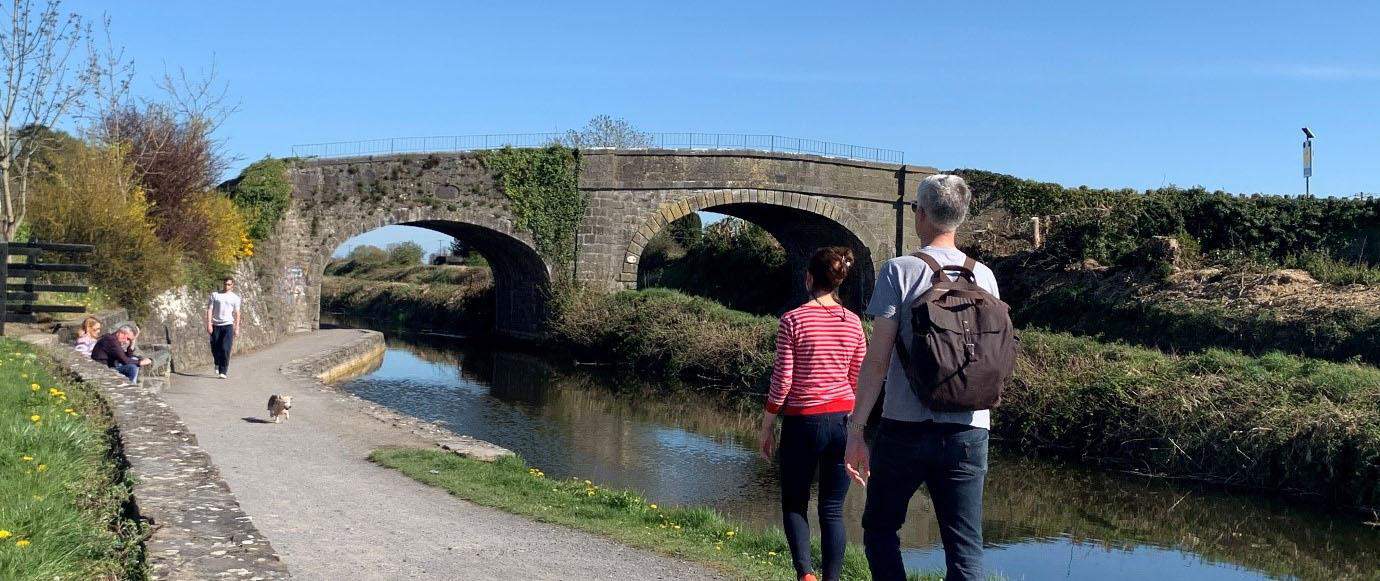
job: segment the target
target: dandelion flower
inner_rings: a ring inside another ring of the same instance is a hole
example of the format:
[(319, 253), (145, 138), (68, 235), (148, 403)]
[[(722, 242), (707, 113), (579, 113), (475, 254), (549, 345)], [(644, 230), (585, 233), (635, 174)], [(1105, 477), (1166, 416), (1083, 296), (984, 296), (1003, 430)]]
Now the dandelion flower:
[(25, 539), (20, 540), (16, 541), (15, 546), (19, 548), (25, 548), (31, 544), (29, 540)]
[(658, 508), (659, 507), (655, 504), (651, 504), (650, 503), (649, 508), (653, 510), (657, 510)]
[(727, 537), (732, 537), (736, 535), (735, 531), (730, 530), (725, 533)]
[(43, 472), (47, 470), (47, 468), (46, 464), (39, 464), (37, 468), (37, 472)]
[(32, 461), (34, 457), (27, 455), (23, 455), (22, 457), (21, 455), (21, 460), (26, 461)]
[(68, 414), (74, 413), (74, 412), (73, 408), (66, 408), (65, 410), (64, 408), (64, 413), (70, 413)]
[(36, 414), (30, 416), (30, 420), (33, 422), (37, 422), (41, 421), (41, 416)]
[(0, 540), (6, 539), (13, 535), (11, 532), (7, 530), (0, 530)]

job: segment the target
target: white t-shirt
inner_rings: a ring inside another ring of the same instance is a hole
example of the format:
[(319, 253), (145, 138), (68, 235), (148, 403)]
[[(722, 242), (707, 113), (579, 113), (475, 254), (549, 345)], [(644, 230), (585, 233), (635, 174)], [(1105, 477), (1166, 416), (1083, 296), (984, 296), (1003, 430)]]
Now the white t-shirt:
[(241, 297), (233, 291), (229, 292), (212, 292), (207, 305), (211, 310), (213, 325), (227, 325), (235, 323), (235, 316), (241, 305)]

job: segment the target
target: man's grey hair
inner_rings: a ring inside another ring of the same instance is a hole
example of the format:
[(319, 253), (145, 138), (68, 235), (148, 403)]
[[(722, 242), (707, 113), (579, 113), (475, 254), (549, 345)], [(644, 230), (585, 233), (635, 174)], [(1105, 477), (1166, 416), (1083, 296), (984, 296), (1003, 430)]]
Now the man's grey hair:
[(920, 182), (917, 198), (918, 207), (924, 211), (931, 224), (942, 232), (954, 232), (966, 219), (972, 195), (969, 187), (961, 177), (947, 174), (931, 175)]
[(122, 332), (129, 332), (134, 335), (139, 335), (139, 330), (137, 325), (131, 322), (125, 322), (118, 325), (116, 331), (117, 333)]

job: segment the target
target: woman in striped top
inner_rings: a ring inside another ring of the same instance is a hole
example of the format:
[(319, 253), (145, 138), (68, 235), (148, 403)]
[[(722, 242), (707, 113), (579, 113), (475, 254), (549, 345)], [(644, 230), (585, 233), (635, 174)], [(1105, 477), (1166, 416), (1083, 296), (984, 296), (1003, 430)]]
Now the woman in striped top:
[(811, 485), (817, 471), (819, 478), (819, 518), (822, 540), (823, 580), (831, 581), (839, 579), (846, 539), (841, 512), (850, 481), (843, 462), (847, 438), (847, 416), (853, 410), (855, 385), (867, 345), (859, 317), (839, 304), (834, 293), (847, 276), (854, 258), (850, 249), (841, 247), (820, 248), (811, 258), (804, 281), (812, 299), (781, 317), (776, 343), (776, 360), (761, 430), (760, 452), (768, 460), (776, 447), (775, 420), (779, 413), (783, 418), (778, 456), (782, 497), (783, 523), (797, 573), (800, 580), (816, 581), (811, 562), (810, 534), (807, 513)]

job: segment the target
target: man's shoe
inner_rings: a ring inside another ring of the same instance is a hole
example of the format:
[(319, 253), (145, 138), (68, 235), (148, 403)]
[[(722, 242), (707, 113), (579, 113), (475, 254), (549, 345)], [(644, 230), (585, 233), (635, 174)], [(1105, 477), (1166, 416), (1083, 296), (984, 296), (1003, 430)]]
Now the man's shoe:
[(219, 379), (226, 379), (227, 377), (228, 376), (224, 373), (219, 373), (218, 376)]
[(801, 576), (799, 581), (817, 581), (816, 576), (812, 573), (808, 573)]

